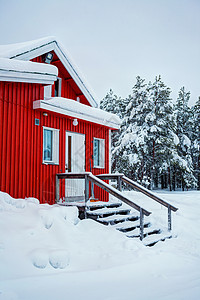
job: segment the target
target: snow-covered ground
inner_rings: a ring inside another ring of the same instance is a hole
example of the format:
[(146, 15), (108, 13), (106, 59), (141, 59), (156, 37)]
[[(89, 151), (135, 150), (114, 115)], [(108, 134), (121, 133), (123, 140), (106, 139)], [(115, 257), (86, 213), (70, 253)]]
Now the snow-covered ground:
[[(180, 209), (173, 216), (173, 234), (178, 237), (156, 244), (153, 248), (146, 247), (138, 240), (128, 238), (110, 226), (106, 227), (91, 220), (79, 220), (77, 216), (77, 210), (73, 207), (50, 206), (46, 204), (40, 205), (36, 199), (30, 198), (25, 200), (21, 199), (17, 200), (4, 193), (0, 193), (0, 300), (64, 300), (68, 299), (75, 300), (81, 299), (94, 300), (124, 300), (128, 299), (145, 300), (181, 300), (185, 299), (196, 300), (200, 298), (200, 192), (187, 192), (164, 193), (160, 195)], [(135, 192), (126, 192), (138, 203), (158, 216), (158, 221), (167, 226), (167, 214), (166, 209)]]

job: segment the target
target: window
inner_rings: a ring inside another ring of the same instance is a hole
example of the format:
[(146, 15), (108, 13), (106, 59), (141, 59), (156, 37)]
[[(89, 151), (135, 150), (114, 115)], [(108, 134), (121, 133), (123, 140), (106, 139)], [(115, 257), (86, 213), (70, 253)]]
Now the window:
[(43, 162), (45, 163), (54, 164), (58, 164), (59, 162), (59, 130), (57, 129), (45, 127), (43, 127)]
[(56, 82), (55, 80), (55, 94), (54, 92), (55, 97), (61, 97), (61, 89), (62, 79), (60, 78), (58, 78)]
[(94, 138), (93, 145), (93, 161), (94, 167), (100, 168), (104, 168), (104, 163), (105, 159), (104, 161), (105, 153), (105, 141), (102, 139), (100, 139)]

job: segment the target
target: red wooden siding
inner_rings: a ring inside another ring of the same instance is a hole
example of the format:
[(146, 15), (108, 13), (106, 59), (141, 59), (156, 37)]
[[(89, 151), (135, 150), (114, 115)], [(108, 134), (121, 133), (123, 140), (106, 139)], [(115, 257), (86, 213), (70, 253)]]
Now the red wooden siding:
[[(109, 173), (109, 128), (78, 120), (78, 126), (73, 126), (71, 118), (64, 116), (48, 113), (48, 116), (44, 116), (42, 111), (33, 110), (33, 100), (43, 99), (43, 86), (38, 84), (18, 83), (6, 83), (0, 82), (0, 190), (8, 193), (15, 198), (36, 197), (43, 203), (53, 204), (55, 200), (55, 174), (61, 172), (65, 172), (65, 134), (66, 130), (85, 134), (86, 142), (86, 171), (90, 171), (89, 159), (91, 159), (93, 154), (93, 144), (92, 142), (94, 137), (105, 139), (105, 161), (106, 169), (92, 169), (94, 174)], [(42, 164), (43, 132), (43, 126), (60, 129), (59, 140), (59, 165), (48, 165)], [(104, 191), (100, 191), (97, 187), (94, 195), (104, 201), (108, 200), (108, 196)], [(69, 94), (74, 92), (67, 86), (71, 84), (66, 82), (65, 92)], [(39, 126), (35, 125), (35, 118), (40, 120)], [(62, 187), (62, 196), (64, 196), (64, 187)]]

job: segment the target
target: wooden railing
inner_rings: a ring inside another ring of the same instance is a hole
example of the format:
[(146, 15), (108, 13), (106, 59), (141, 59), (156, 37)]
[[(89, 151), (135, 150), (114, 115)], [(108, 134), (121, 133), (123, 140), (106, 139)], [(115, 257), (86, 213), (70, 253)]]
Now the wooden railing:
[(103, 174), (97, 175), (97, 177), (103, 180), (117, 180), (117, 187), (121, 192), (122, 188), (122, 182), (124, 182), (129, 185), (136, 190), (144, 194), (150, 198), (156, 201), (162, 205), (168, 208), (168, 230), (170, 231), (172, 228), (172, 220), (171, 211), (177, 212), (176, 211), (179, 209), (165, 201), (150, 191), (141, 185), (127, 177), (124, 174), (120, 173), (118, 174)]
[(80, 173), (62, 173), (56, 174), (56, 201), (59, 202), (60, 196), (60, 179), (85, 179), (85, 207), (89, 198), (89, 182), (93, 183), (107, 192), (111, 194), (123, 202), (130, 206), (136, 210), (140, 213), (140, 239), (142, 240), (144, 236), (144, 215), (148, 216), (152, 213), (145, 209), (130, 200), (125, 196), (123, 195), (121, 191), (118, 190), (106, 183), (102, 180), (96, 176), (95, 176), (90, 172), (84, 172)]

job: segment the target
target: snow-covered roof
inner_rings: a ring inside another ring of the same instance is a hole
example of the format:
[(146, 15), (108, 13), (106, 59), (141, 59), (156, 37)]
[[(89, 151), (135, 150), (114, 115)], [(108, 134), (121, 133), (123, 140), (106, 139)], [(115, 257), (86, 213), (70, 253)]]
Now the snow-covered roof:
[[(24, 55), (30, 53), (28, 52), (33, 51), (39, 48), (43, 45), (47, 45), (55, 41), (55, 37), (45, 37), (47, 38), (43, 38), (35, 40), (19, 43), (3, 45), (0, 45), (0, 57), (15, 59), (20, 59), (24, 60)], [(32, 58), (36, 57), (34, 56), (34, 54)], [(28, 60), (31, 58), (27, 58)]]
[(33, 108), (36, 109), (42, 109), (69, 116), (75, 118), (103, 125), (109, 127), (113, 129), (119, 129), (121, 122), (120, 118), (116, 115), (102, 110), (97, 108), (91, 107), (87, 105), (85, 105), (74, 100), (60, 97), (55, 97), (48, 100), (38, 100), (33, 102)]
[(22, 61), (14, 59), (4, 58), (0, 58), (0, 80), (3, 81), (10, 81), (31, 82), (41, 83), (52, 84), (57, 79), (58, 71), (57, 67), (48, 64), (29, 62), (31, 61)]
[(87, 99), (92, 106), (97, 107), (98, 105), (91, 92), (85, 84), (85, 80), (83, 81), (80, 76), (80, 71), (77, 72), (77, 68), (71, 58), (69, 58), (69, 55), (61, 44), (61, 43), (57, 41), (55, 37), (48, 37), (36, 40), (22, 43), (6, 45), (0, 45), (0, 57), (12, 59), (23, 60), (29, 60), (46, 53), (50, 51), (54, 51), (59, 58), (66, 69), (76, 83)]

